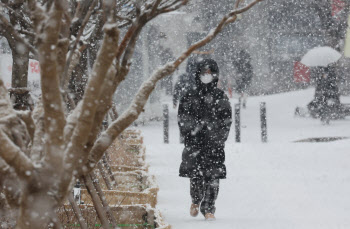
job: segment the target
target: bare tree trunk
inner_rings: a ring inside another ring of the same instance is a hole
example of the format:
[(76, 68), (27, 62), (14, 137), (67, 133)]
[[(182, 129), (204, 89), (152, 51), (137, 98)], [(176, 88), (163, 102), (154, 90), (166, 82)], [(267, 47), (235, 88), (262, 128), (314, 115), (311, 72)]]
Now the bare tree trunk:
[[(23, 88), (27, 88), (28, 80), (28, 74), (29, 54), (29, 50), (27, 46), (23, 42), (19, 41), (14, 38), (8, 40), (12, 53), (12, 88)], [(29, 90), (25, 91), (12, 91), (10, 96), (14, 104), (14, 108), (18, 110), (26, 110), (30, 108)], [(9, 13), (10, 23), (13, 25), (20, 26), (21, 22), (16, 15)], [(14, 7), (19, 9), (21, 5)]]
[(12, 88), (19, 88), (22, 90), (12, 90), (10, 95), (14, 105), (14, 108), (18, 110), (25, 110), (30, 109), (33, 104), (31, 104), (31, 100), (29, 96), (29, 90), (27, 89), (28, 75), (29, 51), (24, 44), (20, 44), (16, 43), (11, 45), (12, 42), (9, 42), (12, 52), (12, 56), (13, 60), (12, 67)]
[(49, 195), (50, 194), (49, 190), (42, 190), (35, 192), (35, 190), (27, 190), (25, 194), (22, 194), (21, 207), (20, 211), (20, 215), (17, 221), (16, 229), (20, 229), (47, 228), (48, 224), (50, 223), (51, 219), (57, 219), (56, 215), (54, 210), (57, 208), (58, 204), (54, 197)]

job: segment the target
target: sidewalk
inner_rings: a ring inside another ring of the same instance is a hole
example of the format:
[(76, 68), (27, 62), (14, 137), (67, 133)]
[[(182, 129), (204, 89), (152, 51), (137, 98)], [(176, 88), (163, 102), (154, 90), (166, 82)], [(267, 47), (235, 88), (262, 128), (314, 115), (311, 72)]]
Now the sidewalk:
[[(269, 229), (292, 228), (300, 229), (321, 228), (350, 228), (350, 200), (349, 196), (350, 190), (350, 157), (349, 153), (350, 141), (345, 140), (323, 143), (293, 143), (293, 141), (312, 137), (337, 136), (349, 136), (350, 120), (346, 120), (334, 122), (329, 126), (322, 126), (318, 120), (293, 118), (295, 105), (303, 106), (312, 98), (313, 91), (309, 90), (279, 95), (253, 98), (249, 98), (246, 110), (242, 110), (242, 143), (234, 143), (234, 128), (231, 128), (229, 139), (226, 144), (226, 161), (228, 178), (221, 181), (216, 213), (217, 221), (207, 223), (201, 215), (196, 218), (189, 217), (190, 200), (188, 179), (178, 177), (178, 170), (181, 160), (183, 145), (179, 144), (179, 134), (176, 119), (176, 110), (170, 110), (170, 144), (163, 144), (162, 122), (154, 122), (146, 126), (139, 126), (143, 133), (148, 153), (147, 161), (150, 165), (150, 173), (155, 175), (160, 188), (158, 199), (158, 207), (164, 215), (166, 221), (176, 229), (197, 228), (265, 228)], [(267, 102), (268, 143), (261, 143), (259, 128), (259, 101)]]

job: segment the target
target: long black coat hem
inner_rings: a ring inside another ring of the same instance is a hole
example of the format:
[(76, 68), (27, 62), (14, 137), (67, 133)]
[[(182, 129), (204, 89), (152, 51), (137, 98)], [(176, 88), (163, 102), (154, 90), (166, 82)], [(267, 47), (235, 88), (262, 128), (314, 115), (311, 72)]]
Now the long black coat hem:
[[(183, 174), (179, 173), (179, 177), (188, 178), (197, 178), (201, 176), (192, 176), (189, 174)], [(226, 179), (226, 176), (221, 176), (217, 177), (215, 176), (213, 177), (209, 177), (212, 179)]]

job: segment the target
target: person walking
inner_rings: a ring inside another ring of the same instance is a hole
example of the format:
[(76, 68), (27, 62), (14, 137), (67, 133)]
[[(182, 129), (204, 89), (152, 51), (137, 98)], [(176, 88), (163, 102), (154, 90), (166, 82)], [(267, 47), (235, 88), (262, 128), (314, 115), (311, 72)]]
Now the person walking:
[(326, 67), (318, 67), (316, 72), (316, 76), (315, 83), (316, 83), (314, 99), (308, 104), (308, 108), (312, 116), (316, 118), (320, 118), (323, 124), (329, 124), (330, 119), (336, 119), (341, 117), (344, 110), (343, 106), (340, 102), (340, 94), (338, 84), (338, 80), (336, 72), (336, 65), (333, 64)]
[(215, 220), (215, 202), (217, 198), (219, 190), (219, 179), (226, 179), (225, 152), (224, 153), (225, 142), (228, 137), (232, 120), (232, 111), (230, 103), (226, 95), (222, 90), (217, 88), (219, 73), (219, 69), (217, 63), (211, 59), (204, 59), (196, 64), (195, 79), (195, 87), (191, 88), (181, 97), (178, 112), (178, 123), (181, 134), (184, 138), (185, 147), (182, 154), (182, 161), (179, 171), (179, 176), (190, 178), (190, 193), (192, 201), (190, 209), (190, 215), (194, 217), (198, 215), (199, 211), (204, 215), (206, 220)]

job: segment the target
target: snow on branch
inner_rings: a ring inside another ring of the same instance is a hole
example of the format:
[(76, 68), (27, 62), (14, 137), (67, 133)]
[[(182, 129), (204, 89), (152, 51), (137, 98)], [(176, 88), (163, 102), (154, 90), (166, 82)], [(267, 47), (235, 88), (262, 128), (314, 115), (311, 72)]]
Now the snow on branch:
[[(251, 8), (257, 3), (262, 1), (264, 0), (257, 0), (253, 1), (247, 5), (239, 9), (237, 9), (233, 11), (231, 13), (230, 12), (228, 16), (231, 17), (238, 14), (245, 12)], [(238, 5), (237, 6), (238, 8)]]
[(83, 22), (82, 22), (78, 33), (75, 40), (72, 48), (67, 59), (64, 71), (61, 82), (61, 87), (64, 89), (66, 89), (68, 82), (70, 78), (70, 74), (68, 74), (69, 70), (69, 69), (71, 66), (71, 62), (74, 54), (76, 53), (75, 50), (79, 44), (80, 38), (81, 37), (86, 26), (93, 12), (93, 10), (96, 5), (98, 1), (96, 0), (94, 0), (91, 4), (84, 18)]
[[(95, 115), (99, 100), (98, 99), (102, 90), (102, 86), (101, 82), (104, 82), (108, 69), (109, 69), (116, 54), (119, 35), (119, 31), (115, 23), (111, 24), (107, 23), (104, 28), (105, 35), (90, 77), (82, 101), (81, 100), (82, 111), (79, 115), (72, 137), (71, 143), (66, 153), (66, 162), (70, 164), (74, 164), (75, 167), (81, 167), (81, 163), (83, 163), (81, 152), (88, 140), (89, 135), (92, 128)], [(74, 169), (72, 165), (69, 169)]]
[(177, 0), (171, 3), (172, 4), (164, 5), (157, 10), (162, 13), (166, 13), (174, 11), (178, 9), (184, 5), (186, 5), (188, 2), (188, 0)]
[(235, 21), (237, 17), (236, 15), (240, 13), (244, 12), (248, 10), (253, 6), (263, 0), (255, 0), (243, 8), (236, 10), (234, 10), (227, 15), (224, 16), (219, 23), (215, 28), (211, 30), (207, 36), (201, 40), (190, 46), (188, 50), (183, 53), (174, 63), (175, 68), (176, 68), (194, 51), (202, 47), (214, 39), (222, 30), (226, 25)]
[[(40, 40), (38, 41), (39, 59), (41, 74), (41, 81), (42, 99), (45, 117), (45, 131), (47, 135), (47, 145), (52, 146), (54, 145), (60, 147), (63, 143), (63, 129), (65, 125), (65, 120), (64, 111), (59, 84), (59, 79), (57, 67), (57, 48), (63, 12), (62, 8), (57, 5), (55, 0), (55, 2), (49, 13), (48, 18), (43, 24), (44, 30), (39, 36)], [(48, 149), (47, 160), (54, 156), (53, 160), (56, 160), (52, 150)]]
[(97, 107), (96, 112), (94, 119), (93, 126), (91, 133), (92, 133), (90, 137), (87, 145), (92, 147), (98, 133), (99, 133), (101, 124), (104, 118), (108, 111), (112, 106), (112, 103), (113, 95), (116, 89), (120, 82), (116, 78), (116, 73), (117, 73), (116, 69), (114, 65), (112, 65), (109, 69), (107, 73), (106, 78), (103, 84), (103, 90), (102, 88), (103, 94), (102, 92), (99, 98), (99, 103)]
[(98, 140), (96, 142), (91, 151), (91, 156), (89, 159), (89, 169), (90, 171), (102, 156), (105, 151), (110, 145), (115, 138), (125, 129), (133, 123), (144, 110), (144, 107), (150, 95), (154, 89), (158, 81), (168, 75), (175, 71), (174, 64), (167, 64), (153, 73), (151, 77), (145, 82), (142, 85), (137, 93), (128, 109), (115, 121), (110, 125), (106, 131), (102, 133)]
[(23, 44), (35, 55), (37, 55), (37, 50), (18, 33), (6, 18), (3, 14), (0, 14), (0, 33), (4, 35), (9, 41), (14, 40)]
[(14, 144), (4, 132), (0, 129), (0, 146), (1, 144), (0, 153), (0, 157), (9, 165), (14, 168), (19, 177), (26, 177), (30, 175), (34, 169), (34, 166), (30, 159)]
[(28, 110), (26, 111), (16, 111), (17, 116), (24, 122), (28, 131), (31, 140), (32, 142), (34, 138), (35, 126), (34, 121), (31, 115), (32, 113), (32, 112)]

